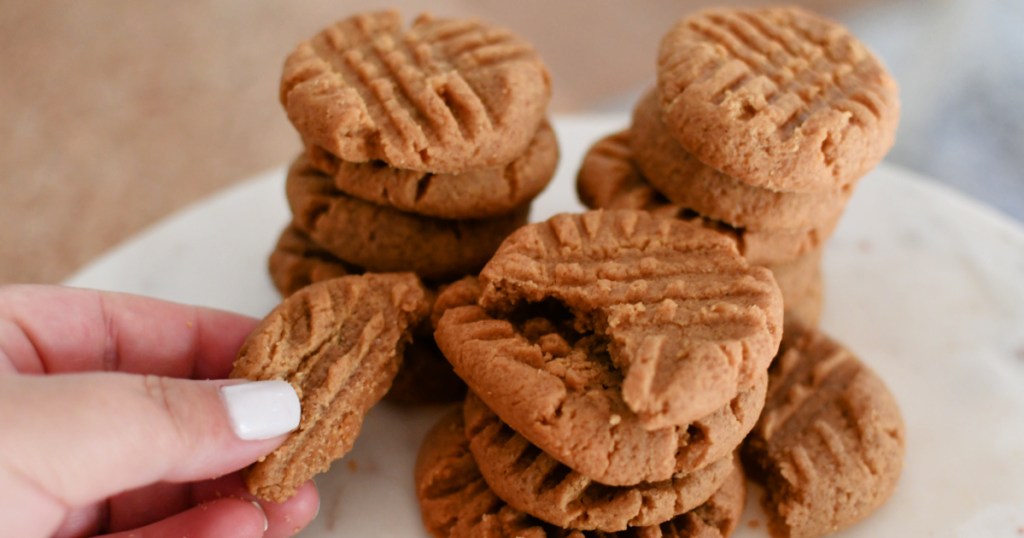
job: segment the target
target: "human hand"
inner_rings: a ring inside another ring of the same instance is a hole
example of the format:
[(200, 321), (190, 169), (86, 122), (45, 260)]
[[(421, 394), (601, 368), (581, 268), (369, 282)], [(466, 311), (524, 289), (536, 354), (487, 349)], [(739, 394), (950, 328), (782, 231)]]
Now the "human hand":
[[(291, 536), (315, 518), (320, 499), (311, 481), (286, 503), (257, 502), (247, 493), (238, 470), (276, 448), (298, 423), (296, 398), (290, 388), (247, 404), (245, 416), (228, 412), (220, 388), (240, 382), (225, 380), (239, 346), (258, 321), (234, 314), (122, 294), (39, 286), (0, 287), (0, 514), (5, 536), (71, 538), (107, 533), (118, 538), (206, 537), (227, 538)], [(234, 431), (241, 426), (262, 426), (269, 439), (243, 441)], [(282, 397), (295, 408), (283, 421), (278, 413)]]

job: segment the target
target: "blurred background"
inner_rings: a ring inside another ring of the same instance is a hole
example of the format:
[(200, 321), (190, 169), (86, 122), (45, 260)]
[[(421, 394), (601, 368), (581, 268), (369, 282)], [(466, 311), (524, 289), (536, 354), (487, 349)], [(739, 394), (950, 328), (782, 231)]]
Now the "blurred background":
[[(0, 241), (0, 282), (56, 283), (122, 240), (187, 204), (269, 168), (283, 165), (299, 151), (299, 142), (276, 100), (282, 61), (297, 43), (331, 22), (358, 11), (393, 6), (410, 15), (426, 9), (443, 16), (475, 16), (518, 32), (536, 44), (554, 76), (554, 113), (625, 112), (654, 77), (655, 50), (660, 37), (680, 16), (714, 2), (651, 0), (639, 4), (612, 0), (459, 0), (370, 2), (199, 0), (187, 2), (100, 0), (89, 2), (2, 0), (0, 4)], [(887, 161), (932, 177), (1020, 222), (1024, 219), (1024, 3), (1020, 0), (820, 0), (796, 2), (843, 21), (884, 60), (901, 86), (902, 120), (896, 146)]]

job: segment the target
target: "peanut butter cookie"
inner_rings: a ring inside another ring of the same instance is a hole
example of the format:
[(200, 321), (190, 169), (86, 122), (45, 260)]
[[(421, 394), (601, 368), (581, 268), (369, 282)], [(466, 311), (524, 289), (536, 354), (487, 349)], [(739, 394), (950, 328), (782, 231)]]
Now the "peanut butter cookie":
[(316, 244), (293, 224), (289, 224), (282, 232), (268, 260), (268, 272), (275, 287), (282, 297), (287, 297), (300, 289), (313, 283), (351, 274), (363, 274), (363, 269), (346, 263)]
[(735, 456), (731, 453), (692, 472), (674, 474), (670, 479), (659, 482), (645, 482), (632, 486), (606, 486), (571, 469), (545, 453), (506, 425), (471, 392), (467, 398), (464, 411), (471, 451), (482, 475), (492, 491), (512, 507), (559, 527), (610, 532), (659, 524), (700, 505), (719, 489), (733, 472)]
[(411, 337), (411, 328), (428, 316), (427, 293), (413, 273), (347, 276), (321, 282), (304, 288), (287, 298), (264, 319), (243, 344), (235, 361), (231, 377), (258, 380), (283, 379), (294, 387), (301, 401), (302, 413), (298, 429), (290, 434), (283, 444), (248, 469), (246, 483), (251, 493), (263, 499), (280, 502), (290, 497), (301, 484), (328, 468), (331, 462), (347, 454), (359, 433), (365, 414), (387, 391), (399, 367), (404, 345)]
[(523, 154), (509, 164), (445, 174), (392, 168), (379, 161), (360, 163), (342, 161), (315, 146), (307, 151), (307, 157), (312, 166), (333, 178), (336, 188), (352, 196), (381, 205), (416, 214), (447, 219), (476, 219), (504, 215), (528, 203), (540, 193), (553, 177), (559, 157), (557, 140), (549, 124), (545, 121)]
[(892, 493), (900, 476), (905, 448), (905, 428), (897, 403), (882, 381), (848, 350), (821, 332), (789, 323), (780, 352), (771, 369), (768, 399), (762, 416), (744, 446), (744, 460), (754, 478), (765, 486), (764, 506), (769, 513), (772, 535), (782, 537), (817, 537), (841, 530), (866, 517), (884, 503)]
[(639, 102), (634, 111), (629, 140), (633, 159), (647, 181), (668, 199), (705, 217), (726, 223), (732, 227), (751, 231), (794, 230), (816, 228), (822, 223), (835, 221), (843, 210), (852, 192), (852, 187), (809, 193), (779, 191), (748, 185), (704, 164), (680, 146), (662, 120), (660, 104), (656, 91), (649, 91)]
[[(517, 313), (506, 319), (491, 317), (483, 308), (465, 298), (470, 281), (458, 281), (442, 293), (436, 304), (459, 303), (463, 306), (448, 306), (438, 322), (435, 338), (457, 372), (504, 422), (554, 458), (591, 479), (609, 485), (628, 485), (666, 480), (676, 473), (693, 471), (727, 455), (748, 432), (762, 406), (766, 380), (763, 370), (757, 375), (751, 387), (722, 400), (722, 404), (702, 416), (682, 424), (652, 430), (625, 403), (622, 388), (623, 376), (610, 357), (606, 338), (596, 334), (575, 332), (575, 317), (552, 301)], [(449, 300), (448, 294), (461, 295), (461, 301)]]
[(289, 118), (308, 146), (320, 148), (349, 163), (380, 160), (395, 168), (440, 173), (450, 173), (508, 164), (524, 152), (540, 126), (551, 94), (549, 73), (531, 44), (509, 31), (474, 20), (441, 19), (422, 14), (405, 27), (398, 12), (385, 11), (357, 15), (337, 22), (301, 44), (286, 59), (280, 86), (280, 98)]
[(622, 375), (621, 388), (624, 401), (649, 429), (688, 423), (717, 409), (755, 381), (776, 352), (781, 332), (781, 295), (770, 271), (747, 264), (731, 241), (721, 235), (676, 219), (662, 219), (641, 211), (596, 211), (575, 215), (557, 215), (548, 221), (524, 226), (508, 237), (479, 275), (483, 288), (478, 305), (493, 315), (514, 315), (516, 308), (548, 302), (564, 307), (573, 320), (573, 331), (603, 339), (613, 366)]
[[(548, 222), (526, 226), (510, 238), (482, 272), (483, 291), (477, 303), (447, 308), (437, 323), (436, 340), (456, 371), (501, 418), (533, 443), (589, 477), (612, 486), (667, 480), (675, 470), (681, 430), (720, 411), (744, 390), (756, 385), (768, 363), (762, 353), (773, 354), (780, 329), (781, 297), (768, 271), (745, 264), (727, 239), (678, 220), (658, 219), (637, 211), (597, 212), (581, 215), (560, 215)], [(711, 350), (701, 354), (706, 338)], [(687, 397), (672, 398), (678, 389)], [(454, 285), (437, 300), (458, 289)], [(646, 333), (656, 341), (643, 342)], [(666, 406), (648, 404), (669, 400)], [(657, 297), (650, 304), (643, 297)], [(566, 460), (573, 457), (591, 462)]]
[(756, 9), (713, 8), (682, 19), (662, 39), (658, 54), (658, 89), (666, 125), (682, 146), (700, 161), (749, 185), (781, 191), (819, 192), (840, 189), (858, 179), (878, 163), (893, 144), (899, 112), (896, 84), (878, 59), (843, 26), (797, 7), (771, 7)]
[(478, 272), (507, 235), (527, 221), (529, 212), (529, 205), (518, 208), (512, 213), (482, 220), (453, 220), (425, 217), (374, 204), (348, 195), (335, 188), (331, 179), (310, 167), (306, 159), (301, 156), (292, 165), (287, 180), (287, 196), (293, 215), (293, 224), (325, 249), (346, 262), (374, 272), (413, 271), (424, 279), (442, 282)]
[(661, 216), (680, 219), (720, 233), (732, 239), (743, 256), (753, 265), (770, 265), (786, 263), (808, 252), (819, 249), (831, 235), (841, 216), (838, 212), (831, 219), (806, 229), (754, 230), (738, 228), (702, 215), (692, 209), (672, 202), (649, 183), (633, 159), (630, 141), (632, 134), (629, 130), (600, 139), (585, 154), (577, 179), (577, 191), (582, 202), (592, 209), (641, 209)]
[(746, 482), (741, 468), (737, 465), (722, 487), (697, 508), (657, 525), (631, 528), (625, 531), (609, 533), (560, 528), (543, 522), (509, 506), (494, 494), (482, 477), (470, 451), (461, 412), (456, 410), (443, 418), (428, 434), (418, 456), (415, 473), (416, 490), (425, 527), (432, 536), (439, 538), (638, 538), (719, 538), (729, 536), (738, 524), (746, 501)]

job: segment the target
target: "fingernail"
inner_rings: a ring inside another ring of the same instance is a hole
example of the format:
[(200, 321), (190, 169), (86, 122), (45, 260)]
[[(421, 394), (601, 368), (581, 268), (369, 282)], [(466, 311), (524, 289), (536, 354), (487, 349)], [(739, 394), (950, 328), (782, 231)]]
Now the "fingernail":
[(242, 440), (258, 440), (271, 438), (291, 431), (298, 427), (301, 414), (300, 402), (295, 391), (289, 383), (278, 380), (245, 383), (224, 386), (220, 389), (234, 433)]
[(263, 532), (267, 531), (269, 527), (269, 521), (267, 516), (261, 504), (254, 500), (250, 501), (253, 506), (257, 508), (260, 513), (263, 517)]
[(317, 505), (315, 510), (314, 515), (311, 521), (316, 519), (319, 515), (321, 507), (322, 500), (320, 496), (318, 494), (317, 497)]

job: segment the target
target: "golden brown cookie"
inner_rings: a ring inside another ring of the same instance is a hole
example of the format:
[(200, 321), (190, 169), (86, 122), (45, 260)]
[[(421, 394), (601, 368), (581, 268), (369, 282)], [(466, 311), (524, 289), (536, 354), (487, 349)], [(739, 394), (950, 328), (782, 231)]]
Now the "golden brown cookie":
[(754, 478), (765, 486), (764, 505), (770, 516), (769, 526), (773, 536), (800, 537), (823, 536), (847, 527), (867, 516), (884, 503), (896, 486), (901, 471), (905, 447), (905, 428), (897, 403), (882, 381), (848, 350), (819, 331), (788, 324), (779, 355), (771, 368), (768, 400), (763, 414), (744, 446), (744, 460)]
[(577, 176), (576, 188), (578, 196), (583, 204), (592, 209), (642, 209), (652, 211), (671, 203), (664, 195), (652, 187), (646, 180), (633, 158), (631, 143), (632, 134), (630, 130), (624, 130), (604, 137), (595, 142), (584, 155)]
[(291, 223), (282, 232), (268, 260), (268, 270), (272, 281), (282, 297), (287, 297), (300, 289), (313, 283), (350, 274), (363, 274), (363, 269), (344, 262), (313, 242), (310, 238)]
[(538, 54), (528, 42), (506, 30), (474, 20), (437, 19), (421, 14), (406, 27), (396, 11), (360, 14), (335, 23), (299, 46), (285, 61), (279, 95), (290, 120), (308, 145), (319, 147), (345, 161), (358, 162), (380, 160), (395, 168), (442, 173), (451, 173), (507, 164), (523, 153), (542, 122), (551, 93), (549, 75)]
[(621, 389), (622, 375), (609, 358), (608, 345), (595, 335), (578, 337), (572, 334), (573, 319), (562, 309), (551, 303), (537, 310), (535, 318), (520, 313), (511, 321), (493, 318), (475, 304), (466, 304), (464, 297), (473, 282), (460, 280), (442, 293), (436, 304), (456, 303), (446, 297), (451, 293), (463, 298), (463, 306), (449, 306), (441, 317), (435, 337), (456, 371), (501, 419), (529, 441), (565, 465), (598, 482), (618, 487), (671, 479), (674, 474), (695, 471), (730, 453), (755, 423), (765, 398), (766, 374), (762, 370), (753, 385), (705, 415), (685, 424), (650, 430), (624, 402)]
[(737, 180), (703, 163), (680, 146), (662, 120), (660, 103), (656, 91), (652, 90), (642, 97), (635, 108), (629, 136), (633, 159), (647, 181), (672, 202), (695, 211), (701, 215), (748, 231), (763, 231), (817, 228), (822, 223), (835, 221), (843, 210), (853, 187), (811, 193), (783, 192), (752, 186)]
[[(631, 483), (638, 484), (668, 481), (679, 475), (697, 471), (727, 457), (751, 430), (761, 414), (768, 384), (767, 372), (752, 388), (743, 391), (722, 408), (685, 426), (672, 428), (672, 440), (676, 450), (671, 456), (663, 443), (665, 431), (625, 431), (635, 425), (628, 423), (631, 419), (628, 415), (608, 416), (602, 423), (578, 424), (577, 433), (590, 438), (582, 440), (571, 440), (558, 444), (558, 440), (548, 440), (544, 445), (555, 449), (554, 454), (547, 454), (588, 479), (599, 483), (615, 474), (614, 466), (621, 467), (623, 473), (643, 467), (643, 462), (662, 457), (669, 461), (662, 480), (655, 472)], [(484, 426), (496, 421), (504, 426), (509, 427), (471, 391), (465, 409), (467, 422)], [(553, 427), (536, 426), (523, 429), (532, 437), (552, 432)], [(646, 447), (636, 454), (616, 453), (616, 447)], [(581, 419), (596, 416), (593, 412), (580, 414)]]
[[(595, 337), (594, 348), (605, 347), (621, 383), (617, 383), (625, 403), (649, 429), (685, 424), (713, 412), (755, 381), (776, 352), (781, 330), (781, 295), (769, 271), (749, 265), (738, 253), (733, 242), (719, 234), (680, 220), (657, 218), (644, 211), (597, 211), (576, 215), (557, 215), (545, 222), (524, 226), (508, 237), (479, 275), (483, 288), (479, 304), (488, 314), (513, 319), (518, 315), (545, 317), (549, 312), (530, 312), (532, 305), (550, 304), (562, 309), (571, 321), (560, 336), (568, 350), (580, 337)], [(494, 345), (467, 339), (456, 346), (461, 354), (474, 347)], [(559, 376), (564, 380), (579, 374), (574, 368), (591, 368), (586, 358)], [(461, 373), (453, 353), (439, 340), (446, 355)], [(490, 390), (474, 390), (486, 400)], [(497, 335), (481, 334), (485, 341)], [(497, 411), (502, 406), (487, 403)]]
[(411, 338), (410, 329), (428, 315), (427, 292), (411, 272), (341, 277), (308, 286), (286, 299), (268, 315), (250, 335), (239, 351), (230, 377), (257, 380), (286, 380), (294, 387), (301, 401), (302, 415), (298, 429), (291, 433), (282, 445), (249, 468), (246, 478), (247, 489), (262, 499), (280, 502), (294, 494), (298, 487), (348, 452), (359, 433), (365, 413), (387, 392), (398, 368), (404, 345)]
[(338, 191), (329, 178), (311, 168), (301, 155), (293, 164), (288, 175), (286, 188), (295, 226), (308, 235), (313, 241), (344, 261), (373, 272), (412, 271), (427, 280), (445, 281), (478, 272), (504, 238), (528, 220), (529, 204), (509, 214), (482, 220), (448, 220), (420, 216), (364, 201)]
[(628, 130), (600, 139), (585, 154), (577, 179), (577, 191), (582, 202), (592, 209), (641, 209), (666, 217), (672, 217), (691, 222), (726, 235), (732, 239), (743, 256), (754, 265), (769, 265), (786, 263), (808, 252), (819, 249), (831, 235), (842, 214), (837, 214), (830, 220), (808, 229), (758, 231), (735, 228), (719, 221), (705, 217), (689, 208), (673, 203), (649, 184), (633, 160), (629, 140), (632, 135)]
[(733, 473), (718, 491), (699, 507), (658, 525), (636, 528), (620, 533), (604, 533), (564, 529), (545, 523), (507, 505), (491, 491), (482, 477), (470, 451), (461, 412), (455, 410), (443, 418), (426, 436), (417, 459), (415, 473), (416, 491), (426, 529), (433, 536), (439, 538), (659, 538), (712, 538), (729, 536), (736, 526), (746, 502), (746, 482), (741, 468), (737, 464)]
[(658, 54), (658, 87), (666, 125), (684, 148), (702, 162), (748, 184), (780, 191), (833, 191), (854, 182), (877, 164), (893, 143), (899, 112), (896, 84), (873, 54), (841, 25), (796, 7), (774, 7), (755, 9), (710, 9), (682, 19), (663, 37)]
[(380, 161), (361, 163), (342, 161), (323, 150), (315, 147), (308, 149), (307, 156), (311, 165), (334, 179), (335, 187), (349, 195), (406, 212), (447, 219), (474, 219), (504, 215), (528, 203), (539, 194), (553, 177), (559, 157), (557, 140), (550, 125), (545, 121), (522, 156), (505, 165), (445, 174), (391, 168)]
[(464, 414), (471, 451), (482, 475), (492, 491), (512, 507), (558, 527), (609, 532), (622, 531), (629, 527), (656, 525), (699, 506), (724, 484), (738, 463), (733, 452), (692, 472), (675, 474), (668, 480), (622, 487), (601, 484), (571, 469), (545, 453), (506, 425), (473, 393), (468, 393)]

